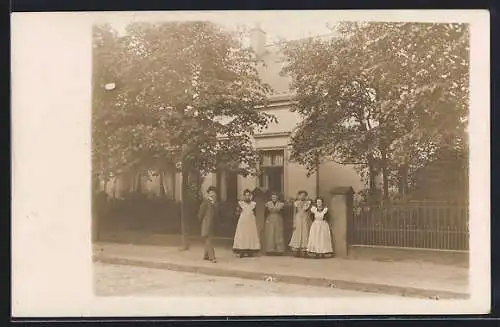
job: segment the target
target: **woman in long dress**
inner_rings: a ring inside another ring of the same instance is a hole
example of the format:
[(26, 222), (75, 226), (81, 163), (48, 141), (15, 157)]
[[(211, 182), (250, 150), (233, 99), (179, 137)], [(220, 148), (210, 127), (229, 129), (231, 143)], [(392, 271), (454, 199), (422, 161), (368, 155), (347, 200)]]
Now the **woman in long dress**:
[(308, 241), (310, 225), (310, 221), (309, 214), (308, 210), (312, 202), (306, 199), (307, 195), (307, 191), (299, 191), (298, 195), (298, 199), (294, 202), (295, 212), (293, 222), (293, 233), (289, 245), (291, 250), (295, 252), (296, 256), (304, 256), (307, 250)]
[(333, 249), (331, 236), (331, 232), (328, 220), (328, 208), (324, 206), (324, 201), (320, 198), (315, 200), (315, 205), (310, 208), (314, 219), (311, 226), (308, 241), (307, 251), (309, 255), (317, 258), (320, 257), (322, 258), (333, 255)]
[(233, 243), (233, 251), (242, 257), (247, 256), (253, 256), (260, 251), (260, 243), (256, 221), (255, 212), (256, 203), (252, 199), (251, 190), (246, 189), (243, 194), (243, 199), (238, 202), (239, 213), (240, 212)]
[(256, 204), (255, 212), (257, 228), (261, 245), (261, 253), (265, 247), (265, 236), (264, 232), (265, 228), (266, 203), (266, 196), (264, 192), (259, 188), (255, 188), (252, 192), (253, 200)]
[(281, 255), (285, 252), (285, 247), (283, 231), (283, 218), (281, 212), (284, 206), (283, 202), (279, 201), (277, 192), (271, 192), (271, 200), (266, 203), (267, 214), (265, 228), (265, 250), (267, 255)]

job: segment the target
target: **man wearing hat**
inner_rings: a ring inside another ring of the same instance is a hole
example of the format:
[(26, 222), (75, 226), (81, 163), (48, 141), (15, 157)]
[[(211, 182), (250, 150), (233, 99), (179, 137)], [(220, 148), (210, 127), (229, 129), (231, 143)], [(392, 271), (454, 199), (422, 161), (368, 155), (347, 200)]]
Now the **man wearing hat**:
[(201, 224), (201, 235), (204, 241), (204, 254), (203, 259), (208, 260), (214, 263), (216, 262), (215, 253), (214, 248), (212, 243), (213, 231), (216, 217), (217, 213), (216, 192), (216, 188), (214, 186), (210, 186), (207, 190), (207, 196), (201, 204), (200, 209), (198, 213), (198, 218)]

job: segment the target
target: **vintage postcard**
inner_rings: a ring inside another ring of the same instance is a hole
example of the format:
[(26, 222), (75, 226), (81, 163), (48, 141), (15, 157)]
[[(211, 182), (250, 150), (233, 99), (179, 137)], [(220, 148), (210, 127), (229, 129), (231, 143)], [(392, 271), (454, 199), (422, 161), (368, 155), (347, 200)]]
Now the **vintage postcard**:
[(489, 172), (489, 13), (485, 11), (309, 11), (16, 13), (12, 15), (12, 109), (13, 117), (12, 313), (13, 317), (307, 315), (434, 314), (488, 313), (490, 309)]

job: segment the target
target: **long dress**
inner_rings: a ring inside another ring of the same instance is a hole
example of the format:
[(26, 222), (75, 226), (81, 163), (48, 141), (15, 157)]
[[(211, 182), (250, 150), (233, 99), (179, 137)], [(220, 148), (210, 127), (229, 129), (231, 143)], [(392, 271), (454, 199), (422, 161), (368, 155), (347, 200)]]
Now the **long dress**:
[(294, 229), (289, 245), (292, 251), (306, 251), (307, 249), (309, 233), (310, 224), (310, 220), (309, 215), (307, 211), (310, 205), (311, 201), (295, 201), (294, 206), (296, 211), (294, 217), (293, 225)]
[(331, 233), (329, 223), (325, 220), (328, 210), (326, 207), (319, 211), (316, 207), (311, 207), (311, 213), (313, 214), (314, 220), (311, 226), (310, 231), (307, 249), (308, 252), (314, 254), (332, 254), (333, 252)]
[(256, 218), (254, 212), (255, 207), (256, 203), (252, 201), (251, 202), (239, 201), (238, 204), (241, 209), (241, 211), (237, 225), (233, 245), (233, 251), (237, 253), (248, 252), (256, 252), (260, 250), (260, 242), (256, 222)]
[(264, 247), (265, 243), (264, 228), (265, 230), (265, 217), (266, 205), (266, 201), (263, 195), (257, 194), (258, 195), (254, 195), (254, 200), (256, 204), (255, 211), (257, 229), (258, 231), (259, 237), (261, 244), (261, 250)]
[(284, 206), (284, 202), (276, 202), (270, 201), (266, 203), (266, 207), (268, 211), (268, 214), (266, 218), (265, 233), (265, 250), (267, 254), (280, 254), (284, 253), (285, 249), (284, 235), (283, 226), (283, 218), (281, 212)]

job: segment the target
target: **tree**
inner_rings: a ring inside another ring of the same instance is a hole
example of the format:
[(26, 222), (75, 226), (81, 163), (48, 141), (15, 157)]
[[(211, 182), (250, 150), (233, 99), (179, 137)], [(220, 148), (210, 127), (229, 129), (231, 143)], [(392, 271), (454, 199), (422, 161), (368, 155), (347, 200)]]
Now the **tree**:
[(345, 164), (357, 164), (361, 172), (368, 170), (370, 190), (375, 193), (375, 176), (382, 172), (384, 179), (384, 194), (387, 198), (393, 170), (404, 171), (408, 166), (419, 167), (431, 159), (430, 155), (441, 146), (464, 147), (468, 100), (468, 33), (466, 25), (456, 24), (378, 23), (344, 23), (337, 26), (339, 37), (323, 40), (313, 38), (285, 44), (283, 48), (287, 64), (282, 73), (291, 74), (294, 80), (293, 85), (297, 92), (295, 109), (305, 118), (292, 140), (292, 157), (314, 170), (317, 156)]
[(92, 103), (92, 170), (93, 190), (97, 190), (99, 181), (103, 180), (106, 185), (112, 171), (111, 162), (108, 154), (111, 145), (108, 139), (111, 135), (111, 129), (107, 128), (114, 118), (114, 112), (113, 108), (116, 101), (115, 94), (106, 91), (105, 85), (117, 80), (120, 72), (120, 67), (116, 63), (120, 61), (120, 56), (124, 54), (123, 49), (117, 34), (108, 24), (93, 28), (93, 46)]
[(270, 87), (261, 82), (255, 68), (256, 59), (252, 52), (242, 47), (237, 34), (223, 30), (219, 26), (206, 22), (173, 22), (159, 24), (145, 23), (135, 23), (128, 26), (126, 35), (119, 37), (120, 53), (111, 54), (116, 60), (111, 64), (117, 67), (116, 81), (118, 90), (113, 102), (111, 119), (101, 118), (101, 126), (105, 125), (108, 135), (108, 141), (102, 141), (107, 147), (107, 153), (100, 159), (106, 162), (112, 172), (119, 173), (133, 169), (148, 169), (160, 172), (179, 163), (182, 171), (183, 209), (183, 236), (186, 236), (186, 213), (192, 193), (188, 190), (195, 187), (189, 181), (200, 179), (195, 176), (202, 175), (220, 168), (237, 170), (242, 175), (254, 173), (257, 157), (250, 138), (255, 131), (276, 119), (255, 107), (265, 106)]

